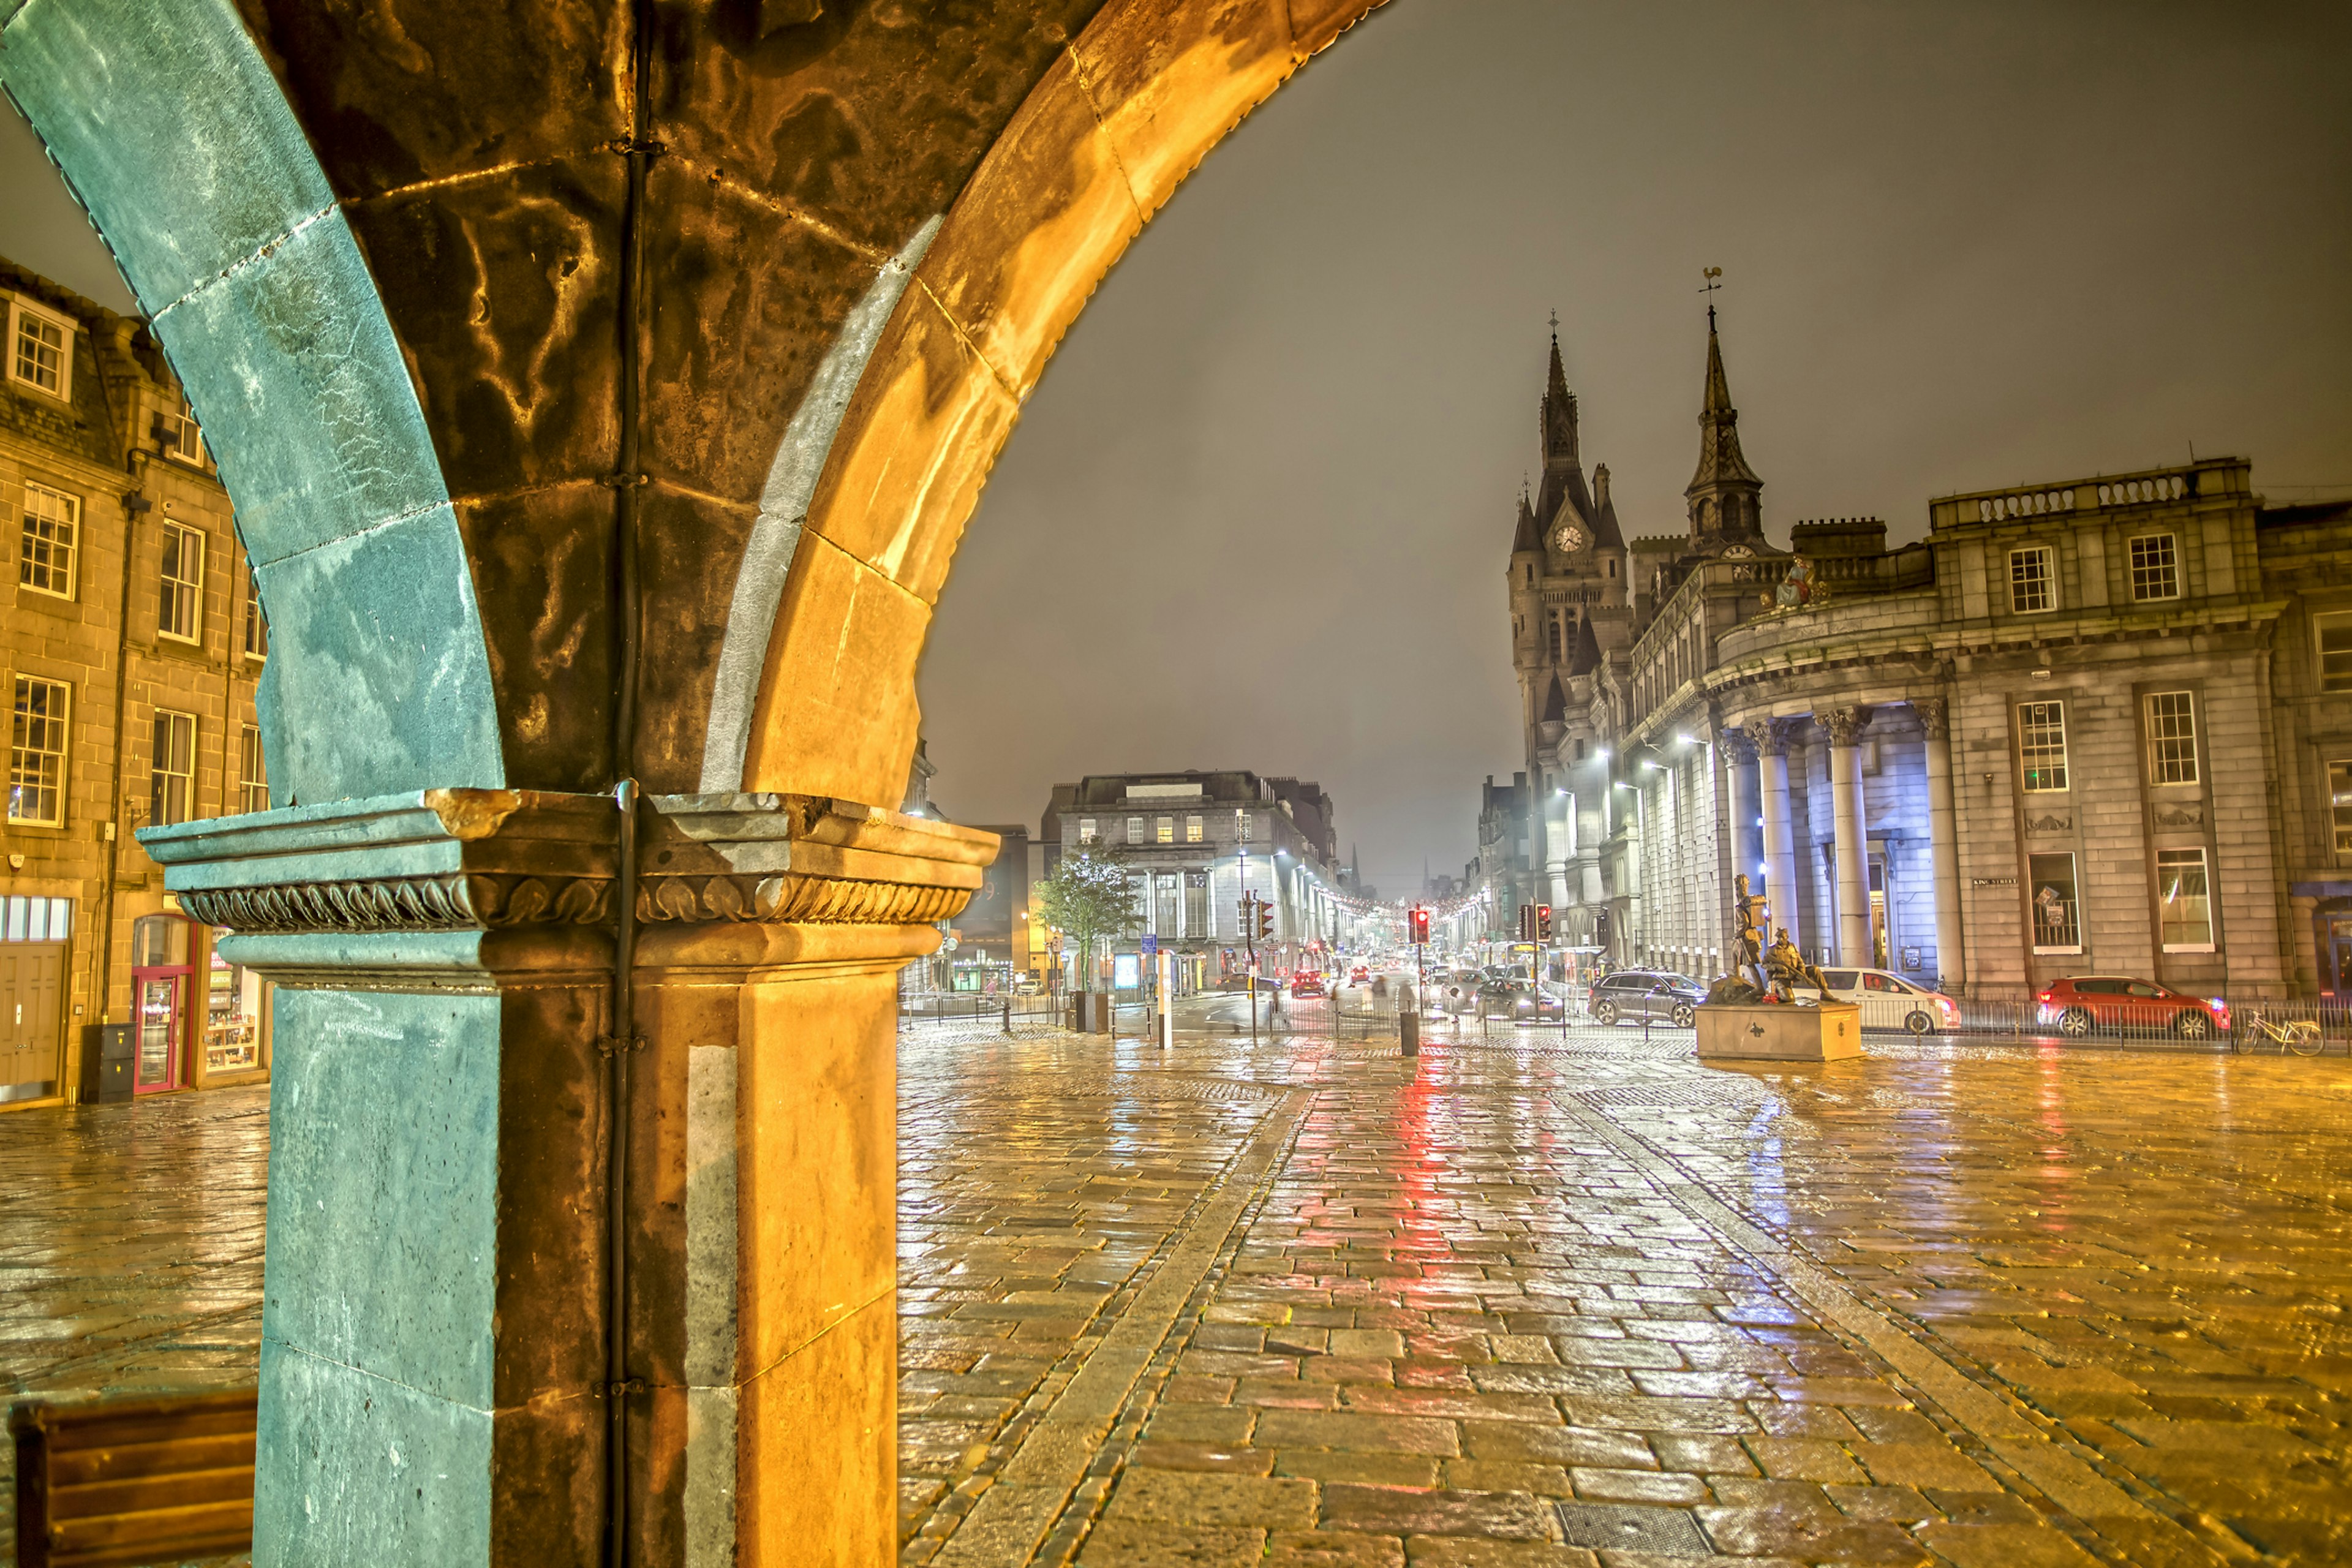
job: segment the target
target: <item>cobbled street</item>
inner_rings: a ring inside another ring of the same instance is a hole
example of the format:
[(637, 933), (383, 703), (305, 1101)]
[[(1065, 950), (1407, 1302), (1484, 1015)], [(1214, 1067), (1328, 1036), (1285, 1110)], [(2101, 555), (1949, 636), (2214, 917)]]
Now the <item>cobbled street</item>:
[[(1874, 1042), (1863, 1059), (1790, 1071), (1701, 1067), (1685, 1032), (1586, 1029), (1430, 1045), (1412, 1061), (1387, 1043), (1180, 1036), (1175, 1047), (927, 1025), (901, 1038), (901, 1498), (906, 1563), (1134, 1565), (1826, 1563), (2336, 1563), (2352, 1556), (2352, 1352), (2346, 1326), (2352, 1076), (2345, 1062)], [(2, 1118), (5, 1371), (16, 1391), (214, 1386), (250, 1379), (257, 1336), (266, 1101), (259, 1090)]]

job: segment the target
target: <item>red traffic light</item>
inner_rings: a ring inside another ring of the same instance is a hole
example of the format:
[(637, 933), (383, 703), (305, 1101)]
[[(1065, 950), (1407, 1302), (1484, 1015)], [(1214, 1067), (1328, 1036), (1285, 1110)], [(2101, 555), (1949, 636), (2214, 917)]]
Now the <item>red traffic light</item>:
[(1424, 908), (1415, 907), (1409, 912), (1410, 940), (1415, 944), (1425, 943), (1430, 940), (1430, 912)]
[(1536, 906), (1537, 941), (1549, 943), (1552, 935), (1552, 907), (1547, 904)]

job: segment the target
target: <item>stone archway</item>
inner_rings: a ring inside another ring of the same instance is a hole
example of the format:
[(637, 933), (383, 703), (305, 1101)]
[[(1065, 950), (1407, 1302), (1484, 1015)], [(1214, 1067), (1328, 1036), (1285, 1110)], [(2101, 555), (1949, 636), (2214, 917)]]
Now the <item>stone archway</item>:
[[(233, 497), (275, 631), (262, 710), (275, 810), (147, 836), (193, 912), (236, 930), (236, 957), (280, 978), (256, 1561), (885, 1563), (892, 1556), (891, 976), (976, 886), (988, 837), (894, 815), (916, 732), (913, 671), (961, 528), (1045, 363), (1101, 277), (1211, 146), (1374, 0), (1051, 0), (1023, 10), (828, 0), (519, 0), (497, 9), (426, 0), (0, 1), (0, 75), (91, 211), (191, 395)], [(626, 776), (647, 798), (622, 812), (602, 793)]]

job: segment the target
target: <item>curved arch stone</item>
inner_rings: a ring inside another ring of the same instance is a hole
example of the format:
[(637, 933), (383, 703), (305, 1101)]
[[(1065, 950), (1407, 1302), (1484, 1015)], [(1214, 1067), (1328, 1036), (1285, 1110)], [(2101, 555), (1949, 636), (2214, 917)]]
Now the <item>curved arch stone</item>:
[(485, 641), (454, 513), (415, 390), (370, 274), (307, 138), (228, 0), (159, 7), (131, 0), (37, 0), (7, 21), (0, 79), (50, 148), (111, 247), (210, 437), (269, 616), (274, 642), (258, 695), (275, 803), (352, 798), (436, 784), (499, 787), (506, 780)]

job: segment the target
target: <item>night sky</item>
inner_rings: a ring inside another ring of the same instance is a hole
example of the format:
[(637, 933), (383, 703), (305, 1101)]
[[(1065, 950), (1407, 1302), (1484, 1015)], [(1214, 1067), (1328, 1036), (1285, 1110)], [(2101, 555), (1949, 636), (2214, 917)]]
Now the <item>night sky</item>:
[[(1628, 536), (1680, 532), (1705, 355), (1701, 268), (1719, 265), (1726, 364), (1772, 534), (1806, 517), (1880, 514), (1895, 540), (1921, 534), (1930, 495), (2245, 454), (2273, 500), (2352, 491), (2352, 5), (1559, 4), (1558, 0), (1394, 0), (1303, 72), (1211, 157), (1108, 280), (1060, 352), (989, 484), (956, 564), (920, 676), (936, 799), (962, 821), (1035, 823), (1051, 784), (1089, 772), (1235, 767), (1320, 779), (1369, 878), (1396, 894), (1473, 852), (1478, 781), (1521, 765), (1502, 576), (1519, 480), (1533, 468), (1548, 314), (1556, 310), (1588, 462), (1606, 461)], [(20, 121), (0, 113), (0, 252), (121, 310), (129, 299)]]

